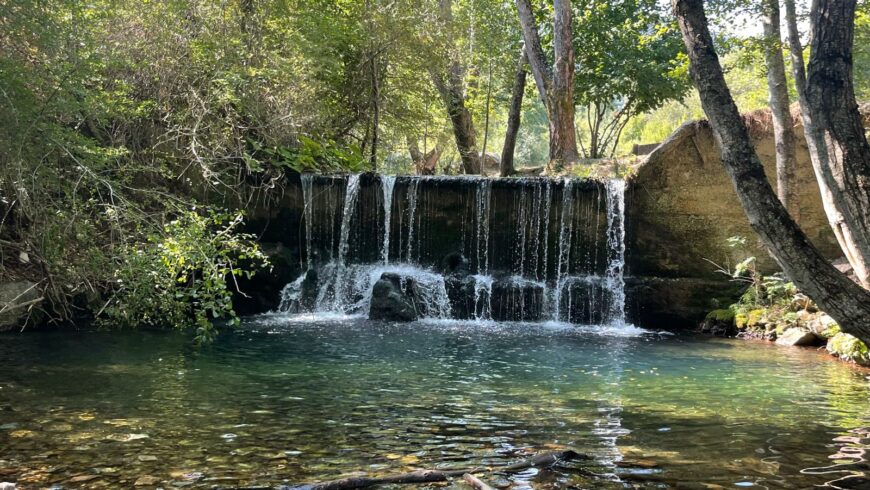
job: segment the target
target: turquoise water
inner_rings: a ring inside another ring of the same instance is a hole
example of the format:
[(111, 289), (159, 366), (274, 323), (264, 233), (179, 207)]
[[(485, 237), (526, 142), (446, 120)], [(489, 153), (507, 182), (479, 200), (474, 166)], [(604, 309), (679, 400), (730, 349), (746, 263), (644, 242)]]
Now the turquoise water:
[(357, 473), (388, 474), (422, 468), (459, 468), (515, 462), (533, 454), (569, 447), (594, 459), (571, 467), (484, 478), (514, 488), (660, 488), (809, 487), (849, 474), (862, 460), (870, 418), (867, 373), (808, 349), (777, 347), (760, 343), (646, 333), (630, 328), (621, 329), (449, 323), (393, 325), (357, 320), (260, 317), (221, 335), (213, 346), (197, 350), (185, 335), (163, 332), (35, 332), (0, 336), (0, 481), (17, 481), (22, 488), (98, 488), (201, 487), (305, 483)]

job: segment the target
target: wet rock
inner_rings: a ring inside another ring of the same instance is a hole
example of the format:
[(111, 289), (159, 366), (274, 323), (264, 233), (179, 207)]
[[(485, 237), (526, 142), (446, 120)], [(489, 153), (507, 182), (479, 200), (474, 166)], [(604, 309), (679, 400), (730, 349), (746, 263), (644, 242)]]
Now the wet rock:
[(826, 347), (828, 352), (842, 359), (866, 366), (870, 366), (870, 352), (865, 344), (860, 340), (849, 334), (840, 332), (831, 337), (828, 341)]
[(134, 486), (153, 486), (160, 482), (160, 479), (156, 477), (148, 475), (144, 475), (135, 480)]
[(785, 330), (776, 340), (776, 345), (799, 346), (807, 346), (820, 345), (821, 339), (816, 334), (811, 331), (800, 328), (794, 328), (794, 327)]
[(538, 320), (542, 318), (544, 302), (543, 291), (543, 283), (536, 282), (513, 277), (493, 281), (491, 302), (492, 306), (492, 319), (499, 321), (507, 321), (511, 320), (530, 321)]
[(400, 321), (404, 322), (416, 320), (419, 316), (413, 299), (414, 279), (404, 278), (392, 273), (386, 273), (374, 284), (369, 314), (369, 318), (375, 320)]
[(441, 263), (441, 267), (444, 275), (451, 275), (466, 276), (470, 274), (470, 264), (467, 258), (460, 252), (452, 252), (444, 257)]
[(725, 309), (714, 310), (707, 314), (701, 327), (701, 331), (715, 336), (726, 337), (731, 337), (737, 335), (737, 329), (735, 323), (735, 315), (733, 311)]
[(452, 275), (445, 278), (445, 286), (450, 303), (453, 317), (459, 319), (469, 319), (474, 317), (475, 304), (474, 306), (475, 284), (475, 277), (469, 276)]
[(28, 317), (32, 310), (32, 306), (38, 304), (41, 300), (41, 292), (35, 283), (28, 281), (17, 281), (15, 282), (0, 283), (0, 310), (5, 310), (0, 316), (0, 331), (8, 330), (14, 328), (24, 322)]

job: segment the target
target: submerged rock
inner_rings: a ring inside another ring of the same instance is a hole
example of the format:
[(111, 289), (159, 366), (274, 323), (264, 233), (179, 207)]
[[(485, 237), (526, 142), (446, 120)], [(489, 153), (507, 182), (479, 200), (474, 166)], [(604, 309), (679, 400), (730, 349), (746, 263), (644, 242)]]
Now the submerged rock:
[(780, 345), (799, 346), (809, 346), (820, 345), (821, 339), (811, 331), (800, 328), (791, 327), (785, 330), (776, 340), (776, 344)]
[(403, 278), (396, 274), (390, 273), (384, 273), (373, 287), (369, 314), (369, 318), (375, 320), (398, 321), (412, 321), (418, 319), (418, 312), (413, 299), (414, 280), (409, 278)]

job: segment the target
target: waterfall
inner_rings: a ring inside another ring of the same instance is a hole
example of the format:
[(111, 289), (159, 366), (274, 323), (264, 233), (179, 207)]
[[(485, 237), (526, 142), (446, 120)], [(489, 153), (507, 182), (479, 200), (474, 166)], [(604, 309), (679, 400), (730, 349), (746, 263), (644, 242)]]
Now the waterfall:
[(607, 182), (607, 229), (608, 263), (606, 271), (606, 284), (611, 296), (610, 308), (605, 320), (622, 325), (625, 321), (624, 258), (625, 247), (624, 202), (625, 181), (619, 179), (612, 179)]
[(492, 293), (493, 277), (478, 274), (473, 276), (474, 282), (474, 318), (478, 321), (492, 321)]
[(413, 179), (409, 185), (407, 193), (408, 225), (408, 231), (407, 248), (406, 261), (411, 264), (412, 260), (412, 253), (414, 242), (414, 234), (415, 220), (417, 212), (417, 204), (418, 190), (420, 179)]
[(488, 258), (489, 240), (490, 214), (490, 209), (492, 182), (490, 179), (481, 179), (476, 188), (476, 212), (475, 216), (476, 240), (476, 248), (477, 268), (478, 274), (487, 274), (489, 266)]
[[(371, 308), (374, 285), (383, 278), (394, 281), (421, 318), (467, 318), (479, 322), (504, 321), (549, 321), (586, 324), (620, 325), (625, 323), (625, 182), (618, 180), (599, 182), (583, 179), (447, 177), (407, 177), (362, 175), (324, 176), (301, 175), (302, 207), (298, 216), (304, 223), (304, 236), (294, 236), (303, 255), (302, 274), (282, 290), (279, 311), (290, 313), (301, 312), (366, 316)], [(397, 182), (405, 194), (400, 202), (393, 203)]]
[(348, 243), (351, 219), (355, 208), (355, 204), (358, 196), (360, 177), (357, 173), (348, 176), (345, 194), (343, 211), (340, 232), (340, 239), (338, 253), (338, 263), (344, 266), (348, 249)]
[(307, 270), (312, 269), (313, 253), (312, 243), (313, 215), (314, 206), (313, 199), (313, 190), (314, 174), (305, 173), (301, 175), (301, 183), (303, 194), (303, 212), (305, 224), (305, 253)]
[(382, 188), (384, 215), (384, 223), (383, 246), (381, 254), (384, 265), (389, 263), (390, 236), (391, 231), (392, 197), (396, 180), (396, 176), (390, 176), (382, 175), (380, 179)]
[(552, 320), (557, 322), (561, 320), (561, 314), (562, 298), (567, 280), (570, 270), (570, 257), (573, 233), (574, 209), (573, 180), (565, 177), (562, 194), (558, 257), (556, 273), (555, 288), (553, 293), (552, 306)]

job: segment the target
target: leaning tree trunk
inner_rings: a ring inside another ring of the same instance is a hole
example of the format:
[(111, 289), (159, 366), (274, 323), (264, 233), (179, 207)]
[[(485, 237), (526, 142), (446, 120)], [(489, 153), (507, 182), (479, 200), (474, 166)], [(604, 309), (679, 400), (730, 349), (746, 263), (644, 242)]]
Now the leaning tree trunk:
[(781, 46), (781, 36), (779, 0), (764, 0), (763, 9), (763, 24), (765, 43), (764, 55), (767, 67), (767, 80), (774, 133), (776, 154), (777, 195), (782, 203), (795, 219), (799, 220), (799, 208), (796, 201), (796, 188), (795, 175), (796, 163), (794, 125), (791, 115), (785, 69)]
[(530, 0), (516, 0), (519, 18), (527, 50), (528, 60), (542, 100), (547, 110), (549, 123), (549, 162), (548, 171), (552, 173), (562, 170), (566, 164), (575, 163), (579, 158), (577, 147), (574, 114), (573, 88), (574, 60), (571, 0), (554, 0), (554, 18), (553, 41), (555, 62), (552, 68), (547, 65)]
[(855, 240), (844, 214), (842, 200), (834, 185), (826, 148), (827, 144), (815, 121), (811, 116), (808, 102), (806, 97), (807, 83), (803, 57), (803, 49), (798, 32), (794, 0), (784, 0), (788, 32), (790, 56), (807, 145), (826, 216), (841, 249), (861, 282), (867, 287), (866, 281), (868, 265)]
[(750, 141), (748, 132), (727, 87), (708, 27), (702, 0), (672, 0), (689, 57), (691, 75), (721, 151), (723, 164), (731, 178), (737, 194), (751, 225), (794, 283), (838, 322), (842, 330), (855, 336), (865, 342), (870, 342), (870, 294), (832, 266), (811, 242), (790, 216), (772, 189), (765, 175), (763, 167)]
[(826, 161), (825, 176), (839, 206), (854, 247), (854, 258), (858, 265), (855, 270), (865, 287), (870, 285), (868, 266), (870, 259), (870, 148), (855, 97), (852, 78), (854, 21), (856, 0), (818, 0), (813, 2), (811, 14), (812, 38), (805, 93), (808, 112), (805, 117), (810, 119), (813, 132), (812, 138), (817, 150)]
[(481, 174), (481, 165), (476, 142), (476, 134), (471, 113), (465, 105), (465, 97), (461, 87), (461, 75), (455, 75), (462, 72), (457, 62), (451, 62), (449, 80), (445, 80), (437, 74), (433, 74), (433, 81), (447, 110), (452, 126), (457, 149), (460, 155), (463, 173), (468, 174)]
[[(464, 69), (455, 48), (451, 46), (447, 54), (448, 59), (446, 73), (440, 73), (430, 66), (430, 76), (444, 104), (452, 124), (455, 142), (460, 156), (463, 173), (468, 174), (480, 174), (482, 166), (480, 156), (477, 149), (476, 134), (471, 114), (465, 104), (464, 75)], [(441, 27), (445, 29), (453, 23), (452, 10), (452, 0), (439, 0)]]
[(525, 90), (526, 78), (526, 69), (527, 57), (524, 48), (520, 55), (513, 87), (512, 92), (511, 104), (509, 110), (505, 138), (500, 163), (500, 176), (505, 177), (512, 175), (516, 172), (514, 164), (514, 160), (515, 148), (521, 120), (522, 104)]

